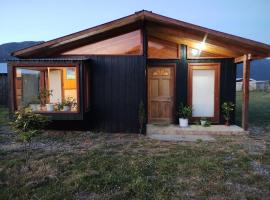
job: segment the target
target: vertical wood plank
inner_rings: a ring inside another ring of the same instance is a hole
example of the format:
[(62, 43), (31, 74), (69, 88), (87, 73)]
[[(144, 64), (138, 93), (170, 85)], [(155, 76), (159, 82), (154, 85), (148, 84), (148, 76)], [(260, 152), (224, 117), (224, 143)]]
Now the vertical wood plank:
[(250, 62), (247, 55), (244, 56), (243, 65), (243, 90), (242, 107), (242, 128), (245, 130), (249, 129), (248, 128), (248, 116), (249, 98), (249, 88), (250, 70)]

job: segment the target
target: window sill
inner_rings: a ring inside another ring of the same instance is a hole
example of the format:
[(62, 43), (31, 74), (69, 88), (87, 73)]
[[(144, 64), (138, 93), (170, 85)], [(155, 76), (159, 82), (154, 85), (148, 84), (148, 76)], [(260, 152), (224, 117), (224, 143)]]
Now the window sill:
[(33, 111), (34, 113), (41, 114), (77, 114), (80, 112), (78, 111)]

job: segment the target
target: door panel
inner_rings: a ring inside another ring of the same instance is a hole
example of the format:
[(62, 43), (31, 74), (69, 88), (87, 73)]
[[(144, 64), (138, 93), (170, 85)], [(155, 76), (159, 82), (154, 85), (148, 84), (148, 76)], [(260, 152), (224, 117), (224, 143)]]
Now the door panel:
[(169, 123), (173, 121), (174, 94), (174, 66), (168, 65), (164, 66), (153, 66), (148, 68), (148, 119), (149, 123), (155, 123), (162, 122)]
[(202, 117), (206, 117), (215, 122), (219, 122), (219, 91), (220, 69), (220, 63), (197, 63), (195, 64), (189, 64), (188, 91), (188, 101), (189, 105), (192, 105), (193, 111), (193, 119)]
[(50, 70), (49, 73), (49, 89), (52, 90), (52, 96), (50, 96), (50, 103), (57, 103), (62, 102), (62, 71), (60, 70)]
[(192, 96), (193, 116), (196, 117), (213, 117), (214, 115), (214, 87), (215, 71), (213, 70), (193, 70), (192, 87)]

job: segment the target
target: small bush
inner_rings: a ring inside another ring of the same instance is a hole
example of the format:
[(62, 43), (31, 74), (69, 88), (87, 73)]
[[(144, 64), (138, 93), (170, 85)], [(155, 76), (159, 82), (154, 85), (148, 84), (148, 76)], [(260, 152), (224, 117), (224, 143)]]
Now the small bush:
[(235, 105), (231, 102), (224, 102), (222, 105), (222, 110), (223, 116), (226, 122), (226, 124), (229, 124), (231, 112), (234, 110)]
[(48, 117), (46, 116), (34, 113), (32, 111), (30, 108), (24, 108), (20, 110), (15, 112), (14, 119), (11, 123), (12, 128), (14, 129), (16, 133), (18, 133), (21, 139), (25, 142), (30, 142), (33, 137), (40, 133), (40, 132), (49, 122), (50, 121)]

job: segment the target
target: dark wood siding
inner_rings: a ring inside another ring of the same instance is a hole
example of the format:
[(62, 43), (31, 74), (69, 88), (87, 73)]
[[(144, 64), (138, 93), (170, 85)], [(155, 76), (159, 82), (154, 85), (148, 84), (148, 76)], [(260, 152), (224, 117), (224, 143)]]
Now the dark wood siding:
[(0, 74), (0, 105), (2, 105), (7, 106), (8, 104), (8, 83), (7, 74)]
[(90, 71), (91, 76), (90, 81), (91, 99), (90, 112), (89, 116), (85, 118), (85, 122), (95, 130), (111, 132), (138, 132), (138, 108), (140, 101), (143, 101), (145, 105), (145, 90), (146, 86), (145, 79), (145, 64), (143, 56), (91, 56)]

